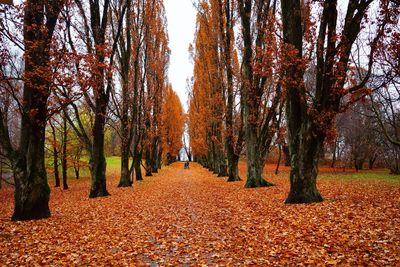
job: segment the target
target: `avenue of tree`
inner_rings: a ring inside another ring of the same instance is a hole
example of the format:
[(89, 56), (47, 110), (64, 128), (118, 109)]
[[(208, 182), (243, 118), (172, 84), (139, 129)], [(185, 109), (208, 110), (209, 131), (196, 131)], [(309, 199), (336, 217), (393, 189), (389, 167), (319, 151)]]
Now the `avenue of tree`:
[[(67, 169), (72, 167), (78, 180), (87, 156), (91, 179), (90, 198), (107, 196), (106, 179), (106, 155), (113, 154), (121, 157), (120, 187), (127, 187), (142, 179), (142, 167), (147, 177), (176, 160), (183, 147), (187, 156), (230, 182), (246, 179), (245, 187), (261, 187), (274, 185), (264, 179), (264, 167), (275, 148), (284, 153), (287, 164), (291, 165), (289, 194), (285, 203), (310, 203), (324, 200), (316, 186), (320, 156), (328, 151), (332, 154), (332, 165), (348, 156), (358, 170), (367, 159), (371, 169), (378, 158), (377, 150), (384, 154), (380, 159), (394, 173), (400, 173), (400, 144), (398, 99), (400, 80), (400, 51), (399, 2), (386, 0), (348, 0), (343, 11), (336, 0), (311, 1), (295, 0), (196, 0), (197, 16), (194, 40), (189, 48), (193, 64), (193, 76), (188, 83), (189, 95), (187, 115), (168, 80), (169, 55), (167, 24), (163, 0), (28, 0), (17, 6), (1, 5), (0, 26), (0, 162), (7, 164), (13, 175), (15, 188), (13, 220), (26, 220), (50, 217), (48, 176), (54, 177), (56, 187), (61, 185), (59, 166), (64, 190), (68, 190)], [(247, 161), (247, 177), (239, 177), (238, 164), (242, 155)]]

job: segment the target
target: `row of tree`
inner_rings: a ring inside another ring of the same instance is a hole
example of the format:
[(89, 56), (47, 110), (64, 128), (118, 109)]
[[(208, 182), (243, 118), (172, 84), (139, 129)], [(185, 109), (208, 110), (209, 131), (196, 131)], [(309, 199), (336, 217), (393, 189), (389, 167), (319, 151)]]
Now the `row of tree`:
[(3, 6), (0, 31), (1, 45), (1, 90), (0, 127), (1, 153), (8, 159), (13, 173), (15, 186), (15, 207), (12, 220), (38, 219), (50, 216), (49, 201), (50, 190), (47, 179), (46, 156), (52, 154), (56, 184), (59, 185), (58, 165), (61, 161), (64, 190), (67, 189), (67, 161), (71, 161), (79, 178), (80, 157), (83, 149), (89, 160), (91, 179), (90, 197), (107, 196), (106, 175), (105, 141), (107, 129), (117, 133), (121, 147), (121, 174), (119, 186), (131, 186), (134, 172), (137, 180), (142, 179), (141, 166), (143, 165), (147, 175), (157, 172), (163, 159), (171, 163), (181, 149), (184, 118), (183, 110), (178, 97), (168, 82), (167, 74), (169, 55), (167, 27), (163, 0), (131, 0), (121, 1), (103, 0), (76, 1), (52, 0), (45, 1), (29, 0), (19, 6)]
[[(382, 129), (386, 129), (387, 123), (383, 122), (381, 108), (390, 102), (376, 103), (378, 92), (397, 90), (399, 83), (399, 29), (398, 25), (399, 7), (395, 1), (349, 0), (343, 14), (337, 0), (326, 0), (321, 2), (293, 0), (270, 1), (252, 0), (199, 0), (194, 46), (192, 50), (194, 66), (189, 107), (189, 130), (194, 154), (199, 162), (221, 176), (229, 175), (228, 181), (239, 180), (237, 168), (239, 156), (244, 147), (247, 161), (247, 172), (246, 187), (258, 187), (272, 185), (262, 177), (264, 165), (273, 144), (289, 147), (291, 169), (290, 178), (290, 192), (285, 203), (306, 203), (323, 201), (316, 185), (320, 153), (327, 143), (338, 142), (335, 124), (338, 116), (359, 100), (369, 98), (375, 111), (375, 118), (380, 118)], [(385, 134), (393, 145), (398, 139)], [(393, 133), (397, 135), (397, 122)], [(399, 113), (392, 111), (387, 114)]]

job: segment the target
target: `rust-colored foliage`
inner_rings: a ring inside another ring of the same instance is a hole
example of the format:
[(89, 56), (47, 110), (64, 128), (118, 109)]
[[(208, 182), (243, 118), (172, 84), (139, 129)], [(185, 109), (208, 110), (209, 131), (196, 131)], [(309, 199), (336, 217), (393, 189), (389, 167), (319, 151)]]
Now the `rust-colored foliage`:
[(177, 94), (173, 90), (171, 85), (169, 85), (166, 90), (164, 100), (162, 112), (162, 125), (163, 123), (162, 131), (163, 149), (162, 149), (164, 157), (176, 157), (182, 147), (182, 138), (184, 127), (184, 112), (181, 103)]
[[(54, 215), (49, 219), (22, 223), (9, 221), (12, 210), (12, 191), (11, 187), (0, 189), (0, 265), (106, 265), (156, 266), (181, 266), (185, 264), (192, 266), (228, 266), (315, 265), (354, 265), (395, 266), (400, 264), (399, 248), (400, 244), (400, 185), (398, 181), (384, 181), (380, 180), (359, 181), (343, 179), (320, 179), (318, 186), (327, 200), (321, 204), (303, 205), (287, 205), (283, 203), (289, 189), (288, 171), (282, 171), (280, 176), (272, 176), (267, 179), (279, 186), (269, 188), (243, 189), (244, 182), (228, 183), (215, 177), (198, 165), (192, 163), (189, 170), (183, 169), (181, 164), (177, 164), (165, 168), (152, 178), (135, 184), (133, 189), (116, 189), (120, 173), (109, 171), (107, 180), (111, 197), (87, 200), (87, 192), (91, 186), (89, 180), (71, 181), (69, 191), (52, 190), (50, 205)], [(245, 166), (243, 161), (239, 166), (243, 175)]]

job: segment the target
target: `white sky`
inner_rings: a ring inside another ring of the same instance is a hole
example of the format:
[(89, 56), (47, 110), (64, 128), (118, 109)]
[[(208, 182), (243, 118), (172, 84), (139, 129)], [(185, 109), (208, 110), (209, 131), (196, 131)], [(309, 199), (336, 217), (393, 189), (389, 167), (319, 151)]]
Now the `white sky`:
[(196, 11), (192, 4), (192, 0), (164, 0), (164, 4), (168, 23), (169, 45), (171, 52), (169, 71), (169, 80), (174, 90), (178, 95), (186, 112), (187, 108), (186, 78), (192, 76), (193, 70), (193, 66), (190, 61), (188, 49), (190, 44), (194, 38), (194, 34), (196, 18)]

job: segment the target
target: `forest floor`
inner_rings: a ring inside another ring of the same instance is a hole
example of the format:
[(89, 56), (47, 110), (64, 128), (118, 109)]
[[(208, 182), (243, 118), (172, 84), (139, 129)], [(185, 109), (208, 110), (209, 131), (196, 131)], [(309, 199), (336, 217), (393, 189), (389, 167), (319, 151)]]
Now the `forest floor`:
[[(400, 266), (400, 179), (357, 179), (339, 178), (335, 175), (319, 178), (318, 187), (325, 199), (323, 203), (303, 205), (285, 205), (284, 201), (289, 189), (287, 168), (277, 176), (267, 172), (266, 178), (278, 186), (268, 188), (244, 189), (244, 182), (227, 183), (225, 178), (219, 178), (193, 162), (188, 170), (183, 169), (182, 163), (176, 163), (163, 169), (152, 177), (145, 177), (144, 181), (135, 183), (133, 188), (117, 188), (119, 170), (108, 171), (108, 189), (112, 196), (88, 200), (90, 179), (74, 180), (69, 181), (70, 190), (64, 191), (59, 188), (52, 188), (50, 203), (52, 218), (36, 221), (10, 222), (13, 206), (12, 187), (3, 187), (0, 191), (0, 265), (39, 265), (96, 266), (107, 265), (124, 266), (234, 266), (309, 265), (382, 265)], [(243, 175), (244, 166), (242, 162), (240, 167)]]

